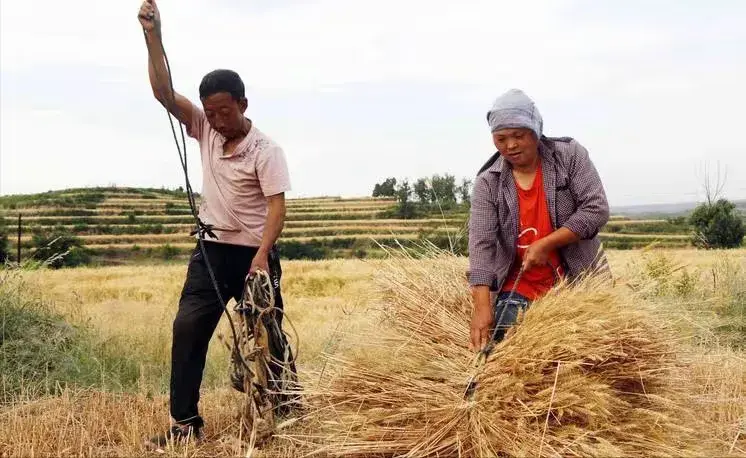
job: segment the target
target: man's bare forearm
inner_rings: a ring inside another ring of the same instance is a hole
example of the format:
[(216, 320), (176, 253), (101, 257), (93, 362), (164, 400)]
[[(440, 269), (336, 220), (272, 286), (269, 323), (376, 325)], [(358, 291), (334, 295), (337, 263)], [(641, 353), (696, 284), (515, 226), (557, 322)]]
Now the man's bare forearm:
[(285, 217), (286, 213), (286, 209), (284, 197), (272, 197), (268, 203), (268, 211), (261, 244), (259, 248), (259, 253), (268, 254), (280, 235), (284, 226)]
[(164, 105), (170, 102), (169, 98), (170, 90), (169, 75), (160, 39), (160, 31), (155, 31), (146, 32), (145, 36), (148, 53), (149, 67), (148, 65), (149, 77), (154, 96)]

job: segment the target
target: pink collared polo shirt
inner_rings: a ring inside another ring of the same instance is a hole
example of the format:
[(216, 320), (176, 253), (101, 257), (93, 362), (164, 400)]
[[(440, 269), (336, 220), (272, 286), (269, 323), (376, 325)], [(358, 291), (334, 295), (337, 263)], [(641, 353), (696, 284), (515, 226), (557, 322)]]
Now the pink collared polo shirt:
[(289, 174), (285, 155), (283, 149), (253, 124), (247, 136), (239, 143), (231, 154), (224, 156), (223, 147), (225, 138), (211, 127), (202, 109), (193, 104), (193, 118), (191, 126), (187, 126), (188, 135), (198, 141), (200, 146), (203, 175), (203, 186), (199, 211), (199, 216), (202, 221), (222, 230), (215, 230), (218, 240), (207, 237), (206, 240), (255, 247), (260, 246), (267, 213), (267, 197), (291, 190)]

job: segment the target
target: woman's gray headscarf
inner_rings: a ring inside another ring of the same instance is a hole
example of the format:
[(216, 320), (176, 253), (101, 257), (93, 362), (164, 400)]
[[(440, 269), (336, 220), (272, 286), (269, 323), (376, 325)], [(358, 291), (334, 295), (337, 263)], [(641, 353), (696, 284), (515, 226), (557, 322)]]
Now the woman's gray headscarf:
[(508, 128), (526, 128), (532, 130), (536, 135), (537, 139), (542, 138), (543, 120), (532, 99), (527, 96), (524, 92), (518, 89), (511, 89), (497, 98), (494, 102), (492, 107), (487, 114), (487, 120), (492, 133), (498, 130)]

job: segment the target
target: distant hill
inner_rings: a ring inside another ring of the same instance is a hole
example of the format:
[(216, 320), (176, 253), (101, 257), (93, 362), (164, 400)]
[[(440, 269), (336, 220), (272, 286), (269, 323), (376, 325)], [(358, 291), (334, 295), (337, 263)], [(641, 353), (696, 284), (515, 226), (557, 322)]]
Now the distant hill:
[[(629, 206), (615, 206), (611, 208), (612, 214), (619, 215), (640, 217), (649, 216), (669, 217), (684, 216), (688, 214), (701, 203), (697, 202), (681, 202), (683, 203), (665, 204), (635, 205)], [(746, 200), (735, 200), (733, 202), (742, 213), (746, 213)]]
[[(195, 239), (188, 234), (195, 224), (185, 194), (181, 189), (99, 187), (70, 189), (23, 195), (0, 196), (0, 219), (5, 222), (5, 232), (9, 233), (11, 258), (15, 258), (17, 243), (15, 224), (20, 213), (22, 224), (22, 259), (49, 253), (41, 248), (60, 236), (82, 245), (79, 251), (81, 262), (93, 264), (115, 264), (185, 259), (195, 245)], [(391, 198), (345, 198), (326, 196), (322, 197), (289, 199), (286, 223), (279, 245), (282, 257), (289, 259), (320, 259), (334, 257), (362, 257), (377, 256), (383, 253), (378, 244), (390, 245), (428, 240), (444, 248), (453, 248), (462, 253), (466, 253), (468, 208), (460, 204), (446, 211), (421, 210), (417, 217), (399, 218), (397, 202)], [(662, 216), (642, 217), (638, 215), (678, 212), (686, 211), (692, 204), (681, 206), (640, 206), (614, 208), (614, 215), (600, 235), (607, 248), (629, 249), (644, 246), (654, 242), (662, 246), (678, 247), (689, 245), (689, 230), (684, 222), (668, 220)]]
[[(77, 188), (25, 195), (0, 196), (0, 215), (10, 227), (11, 256), (16, 252), (17, 240), (14, 227), (20, 213), (22, 260), (41, 251), (40, 246), (59, 236), (72, 237), (81, 243), (92, 264), (117, 264), (141, 261), (183, 259), (195, 248), (196, 239), (188, 233), (194, 228), (194, 219), (191, 213), (186, 194), (181, 190), (130, 188)], [(376, 242), (393, 245), (396, 241), (418, 240), (427, 237), (447, 246), (448, 234), (462, 233), (467, 214), (464, 207), (455, 208), (442, 215), (422, 215), (415, 219), (398, 219), (396, 213), (396, 202), (391, 198), (345, 198), (323, 197), (288, 199), (288, 214), (279, 247), (284, 258), (319, 259), (333, 257), (365, 257), (382, 253)]]

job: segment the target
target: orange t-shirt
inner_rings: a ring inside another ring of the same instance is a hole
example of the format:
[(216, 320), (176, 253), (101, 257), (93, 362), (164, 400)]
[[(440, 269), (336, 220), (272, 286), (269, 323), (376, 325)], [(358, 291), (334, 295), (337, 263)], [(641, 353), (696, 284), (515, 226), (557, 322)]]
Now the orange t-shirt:
[[(514, 286), (516, 278), (522, 264), (523, 257), (529, 245), (553, 232), (553, 230), (543, 185), (543, 177), (540, 163), (535, 178), (530, 189), (524, 190), (516, 183), (519, 205), (520, 222), (519, 227), (519, 234), (516, 251), (516, 259), (502, 288), (503, 292), (510, 292)], [(549, 261), (551, 265), (535, 266), (524, 272), (516, 289), (516, 293), (520, 294), (533, 301), (546, 293), (553, 285), (555, 281), (554, 269), (559, 277), (563, 275), (559, 255), (556, 250), (549, 255)]]

